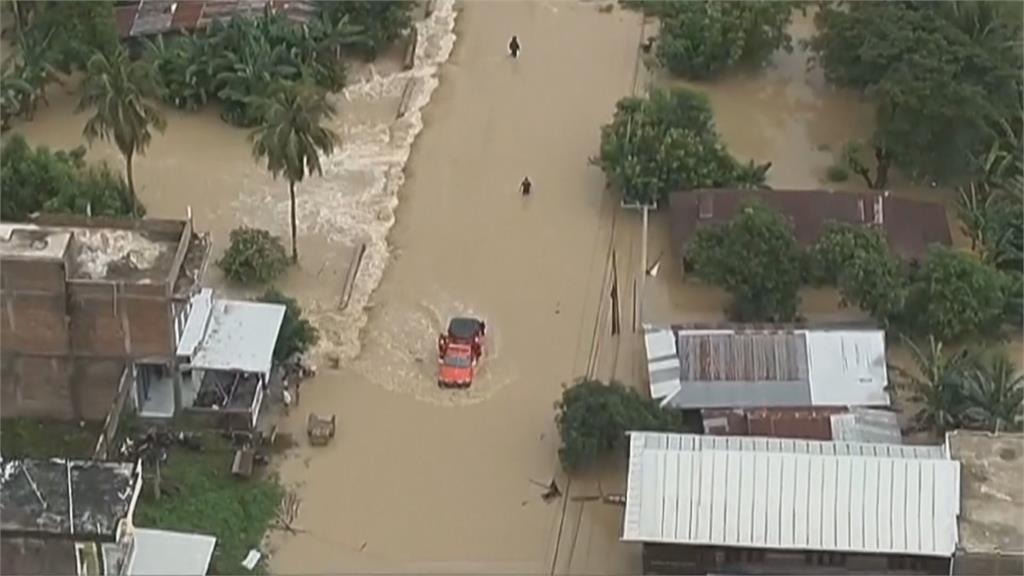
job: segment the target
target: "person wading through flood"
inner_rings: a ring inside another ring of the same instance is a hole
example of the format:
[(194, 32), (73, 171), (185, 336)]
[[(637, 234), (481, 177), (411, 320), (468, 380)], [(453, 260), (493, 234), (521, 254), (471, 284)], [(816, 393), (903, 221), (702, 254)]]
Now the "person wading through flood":
[(510, 42), (508, 46), (509, 51), (511, 55), (514, 59), (517, 59), (521, 48), (517, 36), (513, 35)]
[(520, 187), (521, 188), (521, 192), (523, 196), (527, 196), (531, 193), (532, 183), (528, 177), (524, 177)]

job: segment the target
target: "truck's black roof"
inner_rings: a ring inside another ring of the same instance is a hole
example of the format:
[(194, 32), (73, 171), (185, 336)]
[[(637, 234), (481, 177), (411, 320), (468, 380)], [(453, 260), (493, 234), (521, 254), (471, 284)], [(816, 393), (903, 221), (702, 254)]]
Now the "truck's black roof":
[(478, 319), (465, 317), (455, 317), (450, 320), (448, 331), (448, 336), (458, 339), (463, 339), (468, 340), (473, 338), (479, 334), (482, 322)]

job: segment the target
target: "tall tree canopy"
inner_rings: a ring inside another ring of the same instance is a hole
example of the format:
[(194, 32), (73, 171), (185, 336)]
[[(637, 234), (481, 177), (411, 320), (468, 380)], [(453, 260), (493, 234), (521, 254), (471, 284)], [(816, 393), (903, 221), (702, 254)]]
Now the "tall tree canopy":
[(307, 84), (284, 84), (268, 99), (261, 103), (262, 124), (252, 133), (253, 151), (256, 158), (265, 160), (268, 169), (275, 178), (282, 174), (289, 182), (292, 259), (298, 261), (295, 185), (303, 180), (306, 175), (322, 174), (321, 156), (332, 154), (338, 137), (325, 123), (333, 117), (334, 109), (323, 92)]
[(790, 50), (792, 40), (786, 30), (790, 21), (794, 3), (782, 1), (761, 1), (727, 2), (702, 0), (675, 2), (648, 2), (646, 9), (660, 17), (660, 29), (656, 51), (659, 62), (673, 73), (687, 78), (698, 79), (714, 76), (739, 63), (759, 65), (766, 61), (776, 49)]
[(93, 114), (86, 122), (83, 132), (89, 142), (99, 139), (113, 142), (125, 159), (130, 202), (134, 206), (138, 204), (133, 174), (133, 160), (136, 154), (143, 154), (151, 142), (153, 130), (163, 131), (167, 123), (155, 103), (158, 91), (151, 65), (145, 61), (132, 61), (122, 47), (109, 54), (98, 52), (90, 59), (79, 105), (79, 110), (93, 109)]
[(1021, 7), (1020, 3), (974, 2), (844, 2), (822, 6), (816, 17), (819, 33), (808, 43), (829, 80), (838, 85), (860, 90), (876, 102), (876, 129), (871, 141), (876, 161), (875, 187), (886, 187), (889, 167), (895, 164), (914, 177), (949, 182), (968, 180), (980, 171), (977, 160), (999, 136), (999, 123), (1013, 114), (1021, 98)]
[(687, 256), (697, 276), (728, 291), (733, 298), (730, 315), (735, 320), (749, 322), (789, 322), (797, 317), (798, 293), (801, 284), (803, 256), (789, 224), (776, 212), (758, 202), (749, 202), (729, 223), (699, 229), (688, 247)]
[(690, 90), (656, 91), (647, 98), (625, 98), (617, 103), (613, 121), (602, 128), (600, 155), (591, 161), (602, 168), (610, 185), (619, 190), (627, 201), (645, 203), (664, 201), (671, 192), (708, 187), (754, 186), (763, 184), (769, 165), (742, 164), (729, 154), (716, 131), (710, 105), (702, 94)]

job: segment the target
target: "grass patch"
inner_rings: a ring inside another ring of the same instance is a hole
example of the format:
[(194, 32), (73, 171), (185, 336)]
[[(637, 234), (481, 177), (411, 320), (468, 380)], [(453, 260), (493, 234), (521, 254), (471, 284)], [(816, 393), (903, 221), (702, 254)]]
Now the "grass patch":
[[(275, 519), (284, 491), (275, 478), (257, 474), (247, 480), (237, 479), (230, 474), (233, 451), (227, 441), (218, 436), (207, 435), (204, 439), (204, 451), (196, 452), (181, 448), (173, 448), (161, 470), (161, 486), (163, 493), (158, 501), (153, 495), (153, 466), (144, 467), (146, 474), (143, 494), (135, 514), (135, 524), (144, 527), (196, 532), (215, 536), (218, 540), (211, 563), (210, 574), (239, 574), (248, 573), (240, 563), (250, 549), (258, 547), (270, 523)], [(265, 573), (265, 568), (261, 566), (254, 572)]]
[(83, 426), (69, 422), (18, 418), (4, 419), (0, 425), (0, 451), (4, 458), (48, 458), (59, 457), (77, 459), (87, 459), (92, 457), (103, 425), (99, 423), (87, 423)]

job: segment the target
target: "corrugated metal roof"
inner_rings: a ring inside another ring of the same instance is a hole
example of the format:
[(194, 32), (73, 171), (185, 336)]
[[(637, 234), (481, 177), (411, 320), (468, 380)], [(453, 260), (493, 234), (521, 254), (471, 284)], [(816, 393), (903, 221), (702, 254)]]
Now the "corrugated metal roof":
[(285, 306), (278, 304), (225, 300), (215, 300), (206, 331), (201, 342), (196, 348), (190, 362), (193, 368), (268, 374), (271, 368), (273, 351), (285, 312)]
[(212, 289), (204, 288), (191, 298), (189, 315), (184, 329), (178, 343), (177, 355), (185, 357), (192, 356), (205, 335), (211, 317), (213, 300)]
[(956, 518), (959, 512), (959, 463), (944, 457), (942, 448), (758, 438), (705, 437), (694, 435), (632, 432), (623, 540), (671, 544), (947, 557), (953, 554), (957, 539)]
[(806, 408), (706, 409), (701, 411), (705, 434), (713, 435), (754, 436), (818, 440), (834, 440), (850, 442), (902, 444), (902, 435), (897, 414), (884, 410), (867, 409), (859, 407), (810, 407)]
[[(645, 326), (649, 381), (653, 398), (678, 408), (737, 408), (835, 406), (887, 406), (890, 402), (885, 389), (887, 385), (884, 334), (881, 330), (801, 330), (686, 329)], [(676, 346), (674, 361), (668, 348), (669, 341)]]

